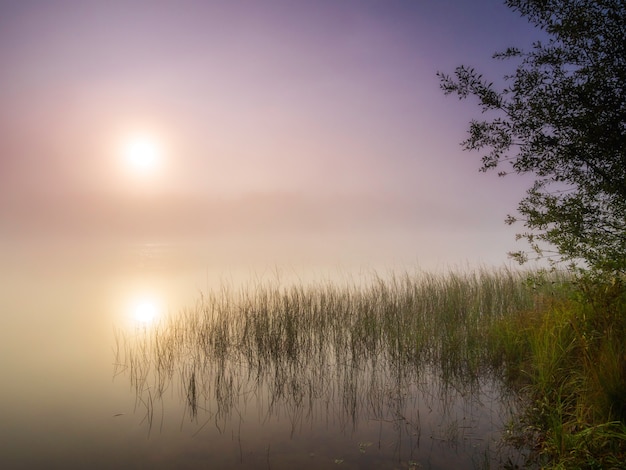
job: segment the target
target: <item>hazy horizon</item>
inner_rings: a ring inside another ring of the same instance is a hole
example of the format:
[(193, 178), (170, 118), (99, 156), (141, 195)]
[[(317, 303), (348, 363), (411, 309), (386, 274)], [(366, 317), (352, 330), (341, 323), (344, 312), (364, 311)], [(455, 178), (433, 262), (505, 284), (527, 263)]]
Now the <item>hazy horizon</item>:
[[(0, 401), (0, 467), (112, 468), (138, 462), (168, 465), (180, 454), (192, 460), (203, 443), (175, 426), (162, 435), (147, 439), (127, 380), (112, 380), (116, 328), (135, 333), (165, 314), (177, 314), (223, 282), (344, 280), (359, 283), (368, 276), (514, 265), (505, 253), (522, 248), (513, 235), (523, 228), (504, 225), (528, 186), (528, 180), (479, 173), (480, 156), (460, 150), (469, 120), (480, 112), (474, 105), (443, 96), (436, 75), (466, 62), (496, 79), (514, 65), (491, 60), (494, 51), (528, 45), (538, 32), (498, 1), (242, 0), (178, 1), (0, 0), (0, 325), (0, 368), (4, 372)], [(319, 441), (328, 442), (326, 429)]]
[[(3, 2), (0, 23), (1, 90), (0, 235), (6, 244), (30, 241), (54, 246), (60, 242), (209, 243), (226, 251), (235, 237), (242, 252), (266, 252), (266, 263), (283, 262), (311, 250), (319, 258), (326, 246), (331, 264), (337, 253), (345, 253), (357, 263), (372, 264), (388, 257), (429, 267), (468, 262), (492, 264), (508, 263), (506, 252), (520, 248), (513, 236), (520, 227), (507, 227), (502, 220), (515, 208), (527, 185), (523, 180), (478, 173), (479, 155), (463, 153), (459, 144), (476, 109), (440, 93), (436, 71), (451, 71), (461, 63), (474, 64), (497, 78), (506, 65), (491, 60), (491, 53), (513, 45), (525, 45), (534, 32), (526, 22), (495, 0), (480, 2), (376, 2), (372, 1), (316, 2)], [(158, 147), (162, 163), (152, 172), (130, 168), (123, 158), (124, 140), (147, 135)], [(291, 254), (281, 254), (281, 246), (290, 246)]]

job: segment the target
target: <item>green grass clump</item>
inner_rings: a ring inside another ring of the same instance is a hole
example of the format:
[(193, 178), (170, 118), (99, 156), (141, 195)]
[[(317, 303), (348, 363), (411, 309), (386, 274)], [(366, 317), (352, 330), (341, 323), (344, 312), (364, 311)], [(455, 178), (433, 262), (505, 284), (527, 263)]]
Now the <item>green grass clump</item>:
[(626, 291), (618, 279), (605, 280), (580, 278), (572, 282), (555, 284), (550, 295), (539, 295), (533, 309), (517, 312), (493, 327), (492, 342), (494, 353), (499, 354), (505, 364), (509, 379), (514, 382), (529, 400), (523, 419), (523, 437), (532, 436), (542, 464), (546, 468), (626, 468), (626, 364)]

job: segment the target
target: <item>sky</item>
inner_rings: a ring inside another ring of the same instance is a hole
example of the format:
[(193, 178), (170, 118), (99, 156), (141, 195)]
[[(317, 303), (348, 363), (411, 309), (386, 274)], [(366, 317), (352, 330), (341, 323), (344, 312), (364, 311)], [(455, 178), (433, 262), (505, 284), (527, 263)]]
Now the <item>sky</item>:
[[(539, 33), (499, 0), (450, 0), (180, 1), (0, 0), (0, 238), (5, 246), (24, 241), (48, 248), (54, 243), (186, 243), (211, 245), (221, 262), (396, 264), (420, 264), (427, 268), (464, 263), (507, 264), (507, 251), (525, 248), (513, 235), (524, 228), (504, 225), (529, 184), (527, 179), (479, 173), (480, 155), (461, 150), (469, 120), (481, 114), (473, 102), (442, 95), (436, 71), (451, 73), (458, 64), (473, 65), (495, 81), (515, 65), (494, 61), (491, 55), (510, 46), (527, 46)], [(133, 165), (132, 146), (144, 146), (143, 163)]]
[[(442, 94), (436, 74), (468, 63), (496, 81), (514, 65), (493, 61), (493, 52), (529, 44), (539, 33), (498, 0), (0, 0), (0, 370), (12, 378), (0, 392), (0, 445), (20, 462), (75, 454), (77, 441), (99, 452), (151, 445), (133, 426), (121, 431), (123, 421), (107, 419), (129, 400), (128, 414), (136, 403), (124, 380), (111, 381), (113, 326), (134, 327), (149, 311), (174, 313), (222, 281), (277, 272), (295, 273), (295, 280), (353, 273), (447, 269), (477, 264), (499, 266), (510, 263), (505, 252), (522, 248), (515, 240), (516, 228), (504, 223), (530, 183), (526, 179), (479, 173), (480, 155), (461, 150), (470, 118), (481, 117), (475, 103)], [(112, 448), (110, 435), (122, 443)]]

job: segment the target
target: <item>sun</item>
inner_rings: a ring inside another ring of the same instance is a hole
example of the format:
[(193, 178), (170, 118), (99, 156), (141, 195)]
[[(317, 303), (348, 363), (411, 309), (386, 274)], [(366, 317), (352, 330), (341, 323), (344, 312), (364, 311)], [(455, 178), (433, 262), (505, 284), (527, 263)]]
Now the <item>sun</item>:
[(163, 156), (163, 149), (158, 139), (150, 135), (144, 134), (129, 137), (124, 143), (122, 153), (124, 161), (129, 171), (137, 175), (143, 176), (153, 174), (161, 167)]
[(153, 322), (157, 316), (157, 309), (155, 304), (149, 301), (145, 301), (140, 303), (135, 306), (134, 313), (135, 320), (143, 324), (148, 324)]
[(149, 326), (157, 322), (162, 314), (162, 309), (159, 303), (156, 299), (149, 296), (145, 296), (140, 298), (135, 299), (130, 308), (130, 315), (135, 324), (139, 326)]

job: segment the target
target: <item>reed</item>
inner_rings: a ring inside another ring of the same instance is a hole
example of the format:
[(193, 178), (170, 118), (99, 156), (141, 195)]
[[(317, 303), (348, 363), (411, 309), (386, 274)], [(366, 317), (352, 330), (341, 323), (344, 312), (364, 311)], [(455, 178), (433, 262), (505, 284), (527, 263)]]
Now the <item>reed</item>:
[[(181, 375), (185, 395), (193, 402), (205, 398), (202, 391), (219, 391), (225, 382), (235, 381), (245, 368), (246, 380), (259, 383), (273, 377), (272, 390), (278, 397), (286, 394), (286, 388), (303, 390), (327, 382), (326, 370), (336, 370), (339, 376), (354, 370), (367, 370), (370, 374), (388, 366), (398, 374), (417, 374), (423, 369), (437, 366), (456, 387), (464, 387), (495, 364), (484, 345), (489, 328), (499, 319), (533, 305), (534, 294), (524, 285), (524, 274), (505, 270), (494, 272), (482, 270), (474, 273), (441, 275), (395, 275), (385, 279), (374, 274), (368, 283), (339, 285), (328, 282), (307, 285), (282, 286), (277, 283), (258, 284), (237, 290), (229, 286), (204, 294), (196, 306), (169, 317), (154, 327), (138, 333), (118, 333), (119, 341), (116, 363), (129, 371), (132, 385), (139, 395), (148, 388), (158, 395), (168, 387), (175, 375)], [(216, 387), (203, 384), (203, 380), (216, 377)], [(190, 403), (192, 412), (198, 408)]]
[[(621, 287), (595, 281), (586, 284), (564, 273), (547, 274), (485, 269), (463, 273), (376, 276), (361, 284), (321, 282), (313, 284), (284, 286), (277, 282), (257, 283), (237, 290), (229, 285), (203, 295), (194, 308), (186, 309), (139, 333), (118, 332), (116, 365), (127, 374), (140, 402), (149, 405), (175, 382), (192, 418), (204, 410), (223, 420), (253, 396), (264, 402), (268, 412), (280, 406), (292, 410), (294, 416), (313, 415), (319, 403), (338, 405), (346, 422), (355, 426), (361, 415), (387, 417), (407, 423), (418, 420), (407, 415), (406, 394), (425, 380), (439, 383), (438, 397), (445, 397), (446, 390), (469, 395), (485, 380), (497, 380), (503, 393), (513, 393), (525, 407), (513, 436), (519, 443), (536, 450), (538, 464), (547, 467), (609, 465), (626, 460), (626, 404), (626, 300)], [(446, 435), (454, 436), (453, 426)]]

